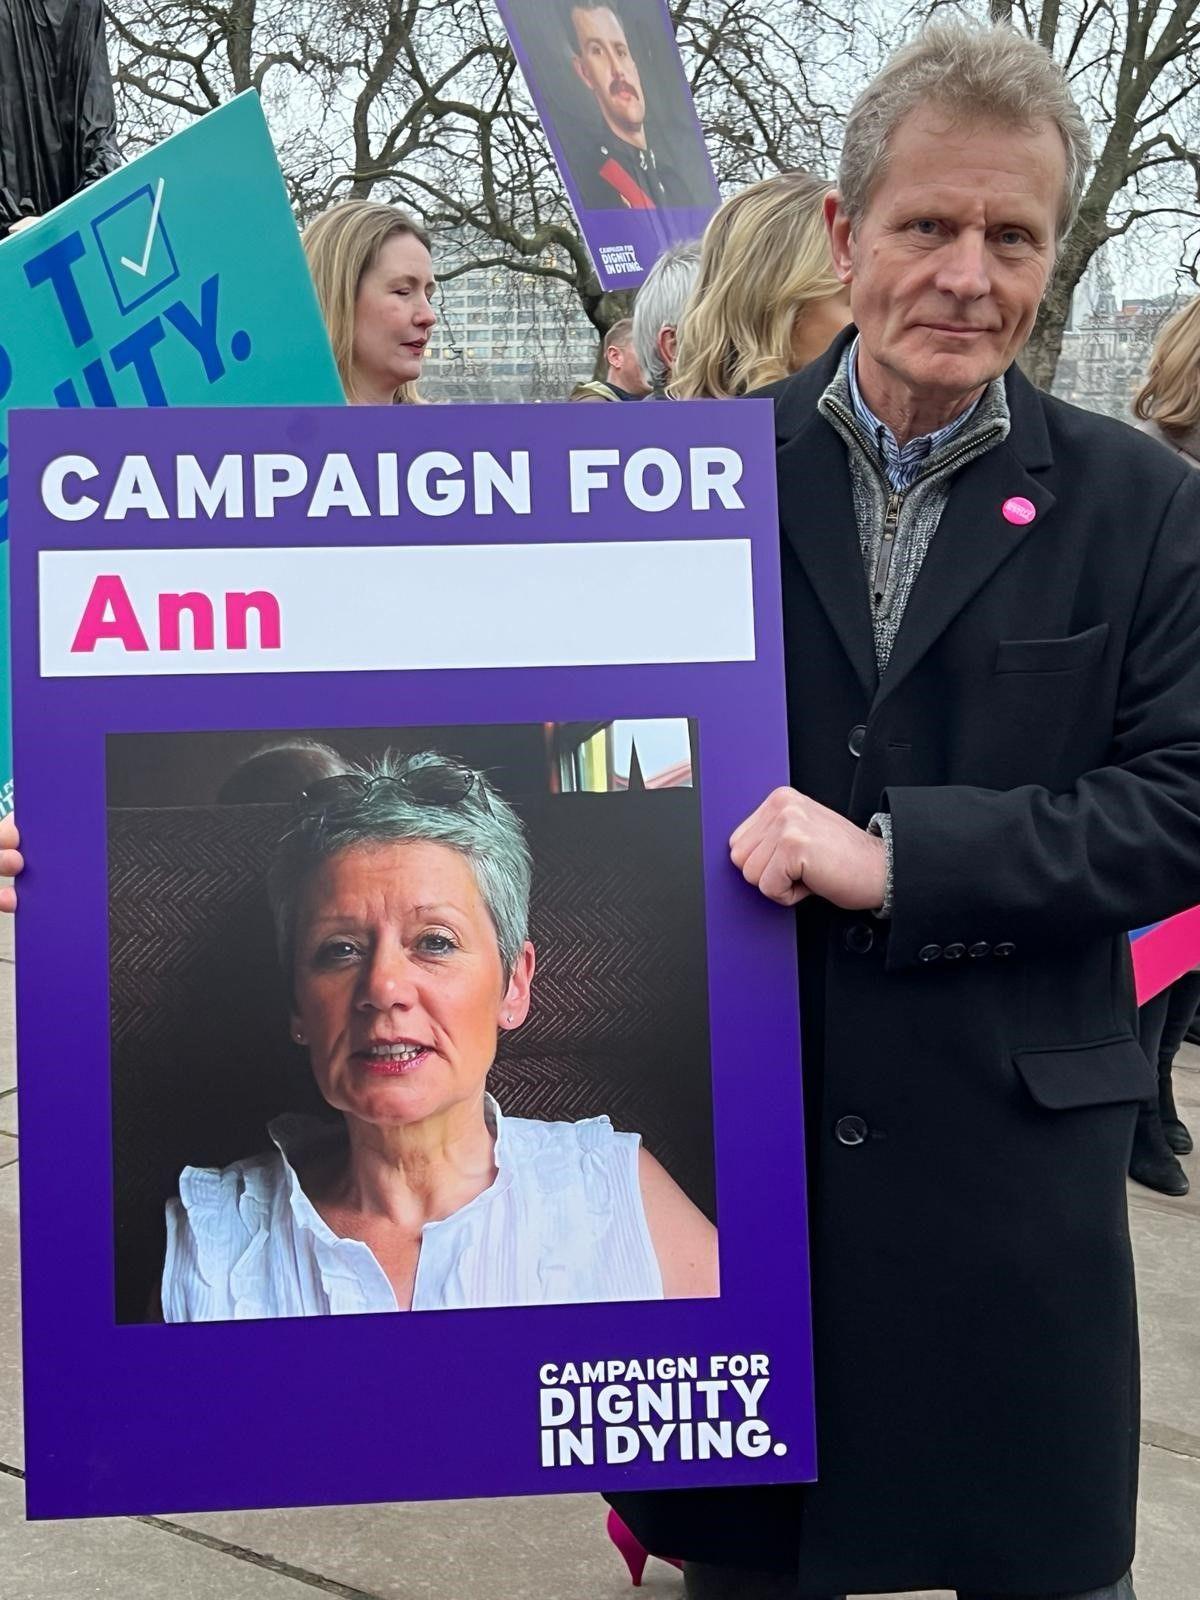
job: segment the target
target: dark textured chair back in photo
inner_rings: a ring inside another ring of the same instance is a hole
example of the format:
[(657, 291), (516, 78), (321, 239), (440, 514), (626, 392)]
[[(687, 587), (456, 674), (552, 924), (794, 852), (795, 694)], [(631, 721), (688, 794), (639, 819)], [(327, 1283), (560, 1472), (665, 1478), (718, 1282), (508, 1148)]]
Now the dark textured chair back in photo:
[[(165, 1239), (163, 1209), (184, 1165), (222, 1166), (266, 1147), (265, 1124), (285, 1109), (332, 1115), (316, 1093), (304, 1053), (289, 1042), (286, 989), (276, 961), (264, 882), (267, 860), (290, 815), (287, 806), (245, 806), (109, 810), (113, 1145), (117, 1320), (143, 1321), (157, 1285)], [(532, 1012), (524, 1027), (505, 1037), (488, 1084), (508, 1115), (569, 1121), (605, 1112), (619, 1129), (636, 1131), (698, 1205), (713, 1216), (714, 1190), (707, 991), (698, 794), (692, 790), (549, 796), (523, 809), (535, 862), (531, 931), (538, 959)]]

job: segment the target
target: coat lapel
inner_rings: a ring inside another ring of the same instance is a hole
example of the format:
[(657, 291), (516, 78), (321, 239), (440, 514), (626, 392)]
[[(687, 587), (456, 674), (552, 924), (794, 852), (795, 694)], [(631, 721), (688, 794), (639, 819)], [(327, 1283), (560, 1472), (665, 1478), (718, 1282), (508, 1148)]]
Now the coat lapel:
[[(989, 578), (1028, 537), (1035, 536), (1056, 499), (1038, 475), (1053, 463), (1044, 413), (1038, 393), (1014, 366), (1005, 379), (1012, 428), (1006, 441), (971, 463), (954, 478), (947, 505), (913, 589), (882, 683), (878, 678), (870, 603), (855, 518), (845, 443), (817, 412), (817, 403), (856, 330), (850, 327), (815, 364), (766, 392), (776, 403), (781, 525), (867, 695), (878, 704), (899, 686)], [(1012, 499), (1029, 500), (1036, 513), (1029, 523), (1011, 522), (1004, 516), (1003, 506)]]
[(789, 382), (777, 401), (780, 440), (777, 461), (781, 526), (869, 699), (875, 695), (878, 678), (868, 594), (854, 513), (846, 449), (840, 438), (816, 410), (817, 401), (830, 380), (853, 329), (847, 331), (824, 357)]
[(818, 417), (786, 446), (778, 456), (781, 525), (869, 699), (875, 695), (878, 678), (868, 592), (854, 514), (846, 452), (843, 442), (822, 418)]
[[(954, 478), (946, 507), (910, 596), (877, 699), (878, 704), (895, 691), (984, 584), (1027, 538), (1035, 537), (1056, 498), (1036, 474), (1052, 461), (1043, 412), (1033, 387), (1014, 368), (1006, 383), (1012, 426), (1008, 439), (969, 464)], [(1009, 521), (1002, 508), (1014, 499), (1031, 502), (1035, 514), (1029, 522)]]

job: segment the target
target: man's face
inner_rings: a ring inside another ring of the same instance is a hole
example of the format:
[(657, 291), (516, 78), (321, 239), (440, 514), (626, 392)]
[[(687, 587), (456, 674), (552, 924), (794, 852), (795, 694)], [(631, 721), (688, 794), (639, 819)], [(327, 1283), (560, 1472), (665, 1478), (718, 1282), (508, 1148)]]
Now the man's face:
[(640, 134), (645, 120), (645, 104), (637, 65), (630, 51), (623, 26), (613, 11), (606, 7), (595, 10), (576, 9), (572, 15), (578, 50), (573, 59), (576, 72), (595, 97), (605, 122), (616, 135), (628, 140)]
[(860, 331), (859, 376), (869, 394), (900, 406), (953, 405), (1008, 369), (1028, 338), (1054, 262), (1055, 230), (1066, 182), (1066, 158), (1062, 137), (1049, 121), (1030, 131), (989, 122), (957, 123), (935, 105), (913, 111), (892, 134), (887, 168), (871, 193), (858, 227), (854, 230), (835, 196), (826, 206), (837, 274), (850, 286), (852, 315)]

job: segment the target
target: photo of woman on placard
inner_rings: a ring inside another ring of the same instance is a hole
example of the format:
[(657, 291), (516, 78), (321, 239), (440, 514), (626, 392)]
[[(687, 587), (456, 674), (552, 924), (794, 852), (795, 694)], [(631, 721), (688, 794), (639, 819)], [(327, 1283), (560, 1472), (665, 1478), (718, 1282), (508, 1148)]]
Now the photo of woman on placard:
[(530, 1012), (538, 962), (528, 932), (532, 861), (522, 821), (481, 771), (432, 751), (393, 754), (308, 783), (277, 846), (266, 877), (278, 950), (290, 991), (291, 1032), (335, 1121), (284, 1114), (270, 1123), (271, 1151), (217, 1168), (187, 1166), (167, 1207), (167, 1243), (160, 1306), (166, 1322), (709, 1296), (718, 1293), (716, 1229), (633, 1133), (616, 1131), (606, 1115), (561, 1122), (506, 1116), (486, 1087), (500, 1037), (520, 1030)]

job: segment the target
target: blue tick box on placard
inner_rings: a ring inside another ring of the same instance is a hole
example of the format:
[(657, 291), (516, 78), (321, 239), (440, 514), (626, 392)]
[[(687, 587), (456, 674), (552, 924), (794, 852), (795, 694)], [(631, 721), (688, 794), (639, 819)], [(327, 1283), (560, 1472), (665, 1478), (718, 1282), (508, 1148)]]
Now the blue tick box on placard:
[(181, 275), (167, 232), (162, 212), (164, 183), (161, 178), (156, 185), (145, 184), (93, 220), (92, 228), (118, 307), (123, 315), (131, 312)]

